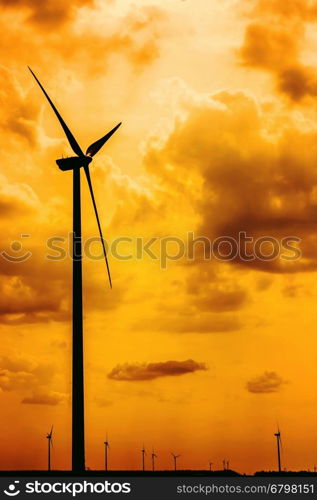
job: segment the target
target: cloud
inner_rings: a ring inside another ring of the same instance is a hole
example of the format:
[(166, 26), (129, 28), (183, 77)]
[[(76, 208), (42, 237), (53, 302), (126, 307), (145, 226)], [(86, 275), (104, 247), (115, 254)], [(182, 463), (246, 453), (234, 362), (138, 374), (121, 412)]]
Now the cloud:
[(269, 14), (275, 16), (275, 19), (280, 20), (289, 20), (293, 19), (297, 20), (314, 21), (317, 19), (317, 5), (315, 1), (307, 0), (292, 0), (292, 2), (285, 3), (278, 0), (246, 0), (249, 3), (251, 15), (264, 16)]
[(27, 21), (40, 27), (47, 29), (47, 28), (58, 29), (61, 24), (71, 20), (74, 16), (78, 8), (85, 6), (91, 6), (94, 4), (94, 0), (70, 0), (66, 2), (62, 0), (46, 0), (42, 2), (38, 2), (35, 0), (11, 0), (8, 2), (5, 0), (0, 0), (0, 5), (3, 7), (25, 12)]
[(216, 271), (217, 267), (209, 265), (204, 267), (201, 265), (188, 276), (186, 283), (186, 289), (191, 304), (197, 308), (198, 312), (206, 311), (222, 313), (232, 311), (240, 310), (248, 303), (250, 299), (247, 291), (239, 284), (234, 281), (233, 277), (227, 278)]
[(252, 393), (261, 394), (278, 392), (282, 387), (287, 382), (274, 371), (267, 371), (263, 374), (248, 381), (246, 385), (247, 390)]
[[(317, 185), (317, 172), (315, 166), (317, 160), (316, 131), (315, 123), (306, 120), (304, 126), (272, 105), (269, 112), (252, 97), (244, 92), (223, 92), (212, 95), (193, 95), (183, 107), (183, 114), (175, 120), (173, 128), (166, 137), (153, 137), (148, 141), (143, 162), (150, 173), (155, 175), (164, 190), (170, 190), (169, 203), (171, 208), (176, 203), (180, 206), (184, 205), (188, 218), (193, 210), (199, 223), (195, 229), (195, 235), (209, 238), (210, 246), (220, 237), (234, 242), (232, 257), (226, 263), (274, 273), (291, 273), (316, 269), (316, 220), (315, 213)], [(205, 303), (208, 304), (208, 294), (222, 307), (240, 307), (247, 299), (246, 293), (239, 286), (234, 290), (223, 291), (212, 283), (206, 293)], [(292, 241), (290, 252), (283, 248), (283, 238), (298, 237), (301, 254), (297, 251), (298, 245)], [(274, 238), (274, 243), (267, 243), (261, 246), (261, 255), (255, 253), (259, 238)], [(194, 262), (210, 264), (215, 258), (206, 261), (202, 250), (195, 254)], [(223, 254), (231, 254), (230, 242), (221, 248)], [(245, 233), (253, 242), (244, 243), (238, 233)], [(270, 260), (270, 254), (277, 251), (278, 256)]]
[(66, 276), (63, 278), (54, 275), (53, 265), (46, 265), (47, 271), (46, 277), (48, 281), (41, 279), (41, 271), (39, 266), (38, 270), (35, 262), (29, 264), (28, 268), (34, 268), (34, 276), (23, 275), (24, 269), (22, 265), (17, 263), (6, 263), (7, 267), (16, 265), (16, 271), (20, 275), (10, 276), (2, 276), (0, 283), (0, 322), (7, 324), (17, 324), (42, 322), (46, 322), (50, 320), (61, 321), (69, 320), (69, 308), (67, 298), (68, 285)]
[(56, 405), (66, 399), (65, 394), (52, 391), (49, 386), (51, 385), (55, 372), (54, 366), (50, 364), (45, 364), (37, 363), (26, 358), (15, 356), (2, 356), (0, 359), (0, 390), (5, 392), (16, 391), (21, 394), (31, 393), (22, 397), (21, 403), (28, 404)]
[(308, 96), (317, 97), (317, 69), (303, 63), (301, 56), (307, 23), (317, 22), (317, 6), (308, 0), (298, 0), (293, 2), (284, 3), (276, 1), (251, 0), (252, 7), (249, 12), (250, 22), (246, 27), (243, 44), (239, 51), (239, 56), (242, 63), (247, 66), (268, 71), (274, 76), (277, 90), (282, 93), (287, 95), (292, 101), (297, 102)]
[(240, 55), (245, 65), (253, 67), (278, 71), (283, 67), (288, 66), (293, 63), (298, 56), (298, 50), (296, 36), (291, 36), (287, 30), (283, 31), (281, 27), (271, 26), (253, 23), (247, 26), (244, 37), (244, 43), (240, 51)]
[[(136, 323), (135, 327), (139, 329), (149, 330), (149, 324), (151, 324), (151, 330), (162, 331), (170, 333), (179, 333), (183, 334), (188, 333), (197, 333), (204, 334), (230, 332), (236, 331), (242, 329), (242, 323), (238, 317), (228, 314), (223, 313), (223, 314), (205, 312), (201, 313), (196, 310), (189, 310), (187, 314), (175, 314), (173, 310), (160, 307), (159, 310), (165, 312), (156, 316), (154, 315), (149, 322), (144, 318)], [(190, 300), (187, 296), (186, 307), (189, 301), (190, 304)]]
[[(46, 203), (44, 207), (36, 193), (27, 183), (10, 182), (5, 176), (0, 175), (0, 209), (2, 205), (0, 220), (1, 233), (0, 240), (0, 323), (12, 325), (39, 323), (45, 323), (51, 321), (63, 322), (71, 320), (71, 271), (72, 261), (70, 256), (71, 238), (62, 228), (67, 224), (60, 212), (64, 212), (63, 205), (59, 205), (57, 209), (52, 205)], [(120, 303), (118, 298), (123, 296), (124, 291), (123, 285), (117, 284), (114, 292), (105, 303), (106, 281), (100, 278), (99, 274), (93, 280), (91, 272), (84, 288), (86, 306), (91, 309), (114, 309)], [(48, 259), (48, 254), (56, 256), (56, 251), (52, 252), (52, 247), (48, 248), (47, 241), (53, 235), (64, 237), (64, 243), (58, 243), (65, 253), (57, 261)], [(98, 264), (93, 261), (92, 266), (97, 269)], [(28, 237), (19, 237), (23, 233), (27, 233)]]
[[(8, 68), (12, 68), (12, 61), (24, 67), (32, 52), (33, 68), (54, 98), (57, 80), (61, 89), (70, 84), (77, 90), (81, 89), (81, 80), (97, 76), (104, 76), (109, 72), (113, 73), (113, 64), (122, 68), (122, 62), (127, 63), (127, 70), (139, 72), (145, 69), (161, 56), (162, 47), (161, 40), (164, 36), (168, 36), (168, 17), (163, 8), (151, 5), (141, 5), (125, 11), (124, 15), (118, 15), (112, 9), (110, 15), (104, 2), (94, 6), (94, 1), (82, 0), (68, 2), (49, 0), (45, 2), (48, 10), (42, 9), (42, 3), (37, 3), (30, 0), (20, 0), (21, 4), (15, 3), (4, 11), (11, 15), (4, 15), (0, 25), (6, 32), (6, 38), (1, 50), (2, 59)], [(30, 95), (18, 88), (18, 95), (11, 94), (0, 102), (4, 105), (11, 101), (11, 108), (5, 105), (11, 112), (11, 120), (17, 131), (23, 132), (24, 128), (30, 136), (32, 123), (28, 122), (28, 117), (19, 119), (13, 97), (23, 97), (25, 101), (22, 109), (40, 105), (44, 102), (38, 99), (30, 100)], [(23, 47), (17, 48), (18, 39), (16, 30), (11, 27), (12, 21), (21, 12), (26, 14), (26, 23), (19, 15), (20, 31), (24, 39)], [(80, 13), (80, 8), (83, 4), (85, 7), (79, 16), (75, 17), (76, 12)], [(19, 77), (23, 82), (27, 68)], [(53, 10), (56, 15), (57, 22), (51, 14)], [(45, 52), (40, 48), (45, 44)], [(9, 52), (11, 58), (6, 60)], [(27, 6), (30, 2), (32, 8)], [(60, 2), (62, 9), (58, 8)], [(102, 94), (103, 100), (106, 94)], [(53, 65), (48, 61), (53, 61)]]
[(3, 66), (0, 66), (0, 84), (1, 88), (0, 99), (0, 103), (2, 111), (0, 129), (5, 136), (6, 142), (2, 147), (8, 149), (9, 144), (14, 140), (19, 140), (33, 147), (35, 146), (38, 140), (38, 129), (36, 122), (39, 112), (39, 104), (30, 100), (28, 94), (23, 92), (12, 72)]
[(51, 392), (47, 393), (39, 392), (41, 393), (34, 392), (31, 396), (23, 398), (21, 402), (22, 404), (41, 405), (55, 406), (62, 402), (66, 399), (66, 395), (62, 393), (56, 393), (58, 392)]
[(193, 373), (199, 370), (207, 370), (205, 363), (199, 363), (193, 360), (189, 359), (185, 361), (170, 361), (154, 363), (132, 364), (127, 363), (115, 366), (108, 375), (108, 378), (115, 380), (130, 381), (138, 381), (151, 380), (162, 377), (171, 376), (178, 376), (190, 373)]

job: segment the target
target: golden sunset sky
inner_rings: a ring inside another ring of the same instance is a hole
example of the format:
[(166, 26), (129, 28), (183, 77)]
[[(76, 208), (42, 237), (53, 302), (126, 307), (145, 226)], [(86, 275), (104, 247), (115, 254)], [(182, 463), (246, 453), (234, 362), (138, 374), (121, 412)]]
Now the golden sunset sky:
[[(156, 468), (173, 468), (171, 452), (181, 455), (178, 468), (206, 469), (210, 460), (218, 470), (223, 459), (230, 460), (230, 467), (244, 473), (277, 468), (274, 432), (279, 424), (283, 442), (282, 465), (288, 469), (312, 469), (317, 462), (316, 326), (317, 214), (317, 2), (306, 0), (74, 0), (13, 0), (0, 0), (1, 10), (1, 109), (0, 236), (2, 253), (0, 259), (0, 314), (1, 346), (0, 369), (0, 469), (46, 469), (46, 434), (54, 423), (53, 468), (69, 469), (71, 456), (71, 259), (49, 260), (46, 241), (53, 236), (67, 237), (72, 223), (72, 172), (60, 172), (54, 160), (72, 153), (57, 120), (26, 66), (32, 66), (83, 149), (121, 121), (123, 125), (94, 159), (91, 173), (105, 237), (110, 242), (121, 237), (144, 238), (173, 236), (184, 240), (188, 232), (213, 239), (223, 236), (234, 238), (243, 230), (252, 238), (298, 236), (302, 257), (295, 261), (204, 260), (200, 250), (191, 261), (184, 258), (169, 262), (166, 269), (147, 256), (126, 261), (109, 256), (114, 290), (109, 289), (104, 261), (84, 258), (84, 285), (86, 414), (86, 465), (94, 470), (103, 468), (103, 442), (108, 432), (110, 469), (140, 469), (143, 442), (148, 453), (147, 468), (153, 446), (158, 456)], [(97, 228), (86, 184), (83, 178), (83, 240), (97, 236)], [(5, 255), (17, 258), (29, 250), (33, 255), (23, 262), (9, 262)], [(93, 244), (94, 253), (100, 253), (99, 243)], [(129, 244), (119, 247), (128, 252)]]

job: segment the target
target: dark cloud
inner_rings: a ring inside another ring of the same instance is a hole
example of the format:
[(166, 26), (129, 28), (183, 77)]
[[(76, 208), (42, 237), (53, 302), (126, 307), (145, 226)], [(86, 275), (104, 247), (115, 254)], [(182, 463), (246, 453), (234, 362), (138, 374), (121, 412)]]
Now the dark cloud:
[(290, 2), (281, 2), (278, 0), (247, 0), (250, 10), (250, 14), (259, 16), (273, 15), (275, 19), (280, 21), (291, 19), (309, 21), (313, 21), (317, 19), (317, 2), (314, 0), (293, 0)]
[[(265, 107), (261, 109), (254, 99), (241, 92), (222, 92), (210, 97), (210, 101), (187, 103), (187, 119), (176, 121), (174, 129), (164, 143), (149, 141), (145, 159), (146, 167), (159, 178), (162, 185), (173, 193), (170, 203), (180, 202), (186, 199), (187, 207), (194, 209), (201, 220), (195, 235), (209, 238), (210, 246), (219, 238), (234, 241), (232, 257), (226, 262), (273, 273), (295, 272), (311, 270), (317, 268), (315, 235), (317, 222), (316, 212), (317, 172), (315, 166), (317, 159), (317, 135), (313, 124), (303, 129), (290, 118), (276, 111), (274, 125), (267, 118)], [(224, 291), (217, 285), (209, 284), (205, 300), (208, 305), (208, 295), (220, 304), (218, 308), (243, 305), (247, 295), (240, 289)], [(290, 241), (291, 250), (287, 252), (282, 239), (295, 236), (301, 240), (297, 245)], [(202, 251), (195, 254), (196, 263), (207, 262)], [(261, 252), (256, 253), (260, 243), (264, 237), (274, 238), (273, 242), (261, 243)], [(245, 243), (239, 235), (242, 231), (253, 242)], [(222, 253), (230, 254), (230, 242), (221, 248)], [(200, 196), (191, 186), (201, 186)], [(299, 245), (303, 257), (297, 251)], [(217, 259), (220, 253), (215, 252)]]
[(171, 376), (178, 376), (190, 373), (193, 373), (199, 370), (207, 370), (205, 363), (199, 363), (190, 359), (185, 361), (170, 361), (154, 363), (134, 364), (126, 363), (122, 365), (118, 365), (112, 369), (112, 371), (108, 374), (108, 378), (116, 380), (131, 381), (138, 381), (151, 380), (162, 377)]
[(0, 4), (3, 8), (12, 9), (25, 12), (27, 21), (40, 27), (45, 28), (58, 29), (61, 24), (71, 20), (74, 16), (78, 8), (85, 6), (94, 6), (94, 0), (70, 0), (66, 2), (63, 0), (44, 0), (40, 2), (36, 0), (10, 0), (10, 3), (6, 0), (0, 0)]
[(263, 374), (248, 381), (246, 385), (247, 390), (252, 393), (261, 394), (278, 392), (282, 387), (287, 382), (274, 371), (267, 371)]
[(246, 27), (243, 44), (239, 52), (239, 57), (244, 65), (268, 71), (275, 77), (276, 86), (279, 92), (287, 95), (292, 101), (297, 102), (308, 96), (317, 97), (317, 73), (316, 69), (303, 64), (301, 60), (301, 52), (303, 48), (307, 23), (317, 22), (317, 4), (308, 0), (296, 0), (292, 2), (286, 2), (258, 0), (253, 0), (249, 3), (251, 7), (249, 14), (251, 21)]
[(272, 70), (277, 71), (293, 63), (298, 56), (298, 49), (296, 37), (292, 36), (287, 30), (283, 31), (281, 27), (271, 26), (254, 23), (247, 26), (244, 37), (244, 42), (240, 51), (240, 55), (244, 64), (252, 67)]

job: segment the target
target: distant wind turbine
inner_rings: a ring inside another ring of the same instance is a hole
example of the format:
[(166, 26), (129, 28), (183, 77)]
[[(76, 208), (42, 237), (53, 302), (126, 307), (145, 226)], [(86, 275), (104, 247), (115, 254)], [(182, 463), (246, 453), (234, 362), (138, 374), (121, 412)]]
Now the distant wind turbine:
[(277, 449), (278, 467), (278, 471), (281, 472), (281, 449), (280, 451), (281, 443), (281, 434), (279, 429), (278, 427), (277, 433), (274, 434), (275, 438), (276, 436), (277, 444)]
[(154, 451), (154, 450), (153, 448), (151, 456), (152, 458), (152, 469), (153, 473), (155, 469), (155, 458), (157, 458), (157, 456)]
[(213, 463), (211, 462), (209, 462), (209, 470), (212, 471), (212, 467)]
[(61, 125), (71, 147), (76, 156), (55, 160), (58, 166), (62, 171), (73, 170), (73, 239), (72, 243), (73, 257), (73, 292), (72, 315), (73, 332), (72, 345), (72, 470), (78, 473), (85, 471), (85, 446), (84, 423), (84, 380), (83, 357), (83, 314), (82, 291), (82, 252), (81, 229), (81, 192), (80, 177), (81, 167), (84, 169), (96, 218), (110, 285), (112, 287), (110, 271), (98, 213), (91, 180), (89, 166), (94, 156), (110, 138), (122, 123), (117, 125), (104, 136), (89, 146), (84, 154), (78, 143), (33, 71), (29, 69), (48, 101)]
[(174, 462), (174, 471), (178, 470), (177, 469), (177, 459), (182, 455), (176, 455), (172, 453), (170, 454), (173, 456)]
[(145, 471), (145, 457), (146, 451), (144, 445), (144, 443), (141, 451), (142, 455), (142, 470)]
[(110, 448), (110, 445), (108, 439), (108, 434), (106, 437), (106, 441), (104, 442), (105, 450), (105, 471), (108, 471), (108, 448)]
[(229, 463), (231, 462), (227, 461), (226, 464), (226, 470), (229, 470)]
[(53, 442), (52, 438), (53, 430), (53, 424), (50, 431), (50, 432), (46, 434), (46, 437), (48, 441), (48, 471), (51, 471), (51, 446), (53, 449)]

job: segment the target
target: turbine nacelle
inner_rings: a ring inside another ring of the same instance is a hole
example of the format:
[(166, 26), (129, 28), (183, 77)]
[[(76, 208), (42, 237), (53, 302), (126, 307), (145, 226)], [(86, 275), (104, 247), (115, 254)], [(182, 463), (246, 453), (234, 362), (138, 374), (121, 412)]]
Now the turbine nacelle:
[(82, 157), (77, 156), (59, 159), (55, 160), (59, 168), (63, 171), (73, 170), (77, 168), (80, 168), (84, 166), (88, 166), (91, 162), (93, 158), (87, 155)]

